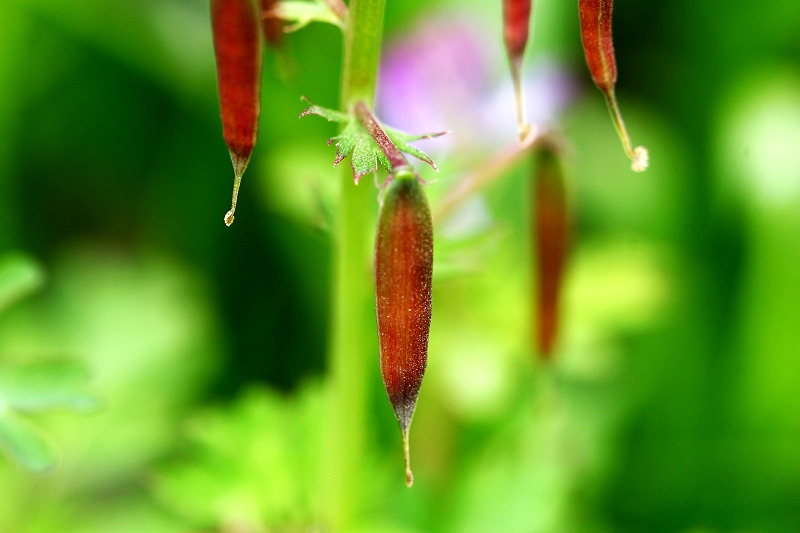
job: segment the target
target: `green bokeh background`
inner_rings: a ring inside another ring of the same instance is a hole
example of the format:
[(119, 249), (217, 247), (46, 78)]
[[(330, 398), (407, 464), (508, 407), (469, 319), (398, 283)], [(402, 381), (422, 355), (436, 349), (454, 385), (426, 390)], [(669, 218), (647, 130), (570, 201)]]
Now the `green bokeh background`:
[[(538, 0), (529, 64), (548, 58), (574, 74), (581, 90), (564, 115), (574, 235), (564, 291), (563, 330), (553, 365), (543, 366), (532, 350), (527, 192), (530, 163), (521, 164), (481, 193), (490, 221), (479, 233), (454, 236), (438, 227), (429, 367), (411, 435), (417, 482), (411, 491), (403, 486), (399, 435), (380, 381), (376, 354), (363, 493), (363, 532), (800, 532), (800, 4), (795, 0), (743, 3), (714, 0), (616, 0), (614, 30), (620, 78), (617, 91), (634, 142), (650, 147), (652, 168), (642, 175), (630, 173), (599, 93), (592, 88), (580, 49), (576, 1)], [(0, 290), (0, 365), (6, 369), (62, 357), (85, 364), (101, 407), (87, 413), (55, 411), (29, 417), (58, 449), (60, 467), (46, 475), (32, 474), (5, 456), (0, 457), (0, 532), (255, 532), (324, 531), (326, 423), (326, 344), (329, 314), (332, 204), (335, 198), (332, 149), (325, 144), (335, 127), (321, 120), (297, 120), (303, 94), (331, 107), (337, 101), (341, 46), (338, 28), (314, 24), (289, 38), (287, 58), (266, 57), (259, 143), (243, 183), (235, 225), (223, 226), (233, 177), (221, 135), (207, 2), (198, 0), (5, 0), (0, 3), (0, 257), (21, 257), (43, 276), (40, 290), (5, 310)], [(500, 1), (446, 2), (387, 0), (386, 42), (392, 43), (434, 13), (459, 13), (484, 23), (500, 45)], [(434, 205), (472, 162), (441, 161), (442, 175), (428, 190)]]

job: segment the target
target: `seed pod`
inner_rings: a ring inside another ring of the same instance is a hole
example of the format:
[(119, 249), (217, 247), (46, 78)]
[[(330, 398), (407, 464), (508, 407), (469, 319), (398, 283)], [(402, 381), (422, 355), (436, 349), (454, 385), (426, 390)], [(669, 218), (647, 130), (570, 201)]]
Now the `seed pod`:
[(260, 87), (262, 62), (258, 11), (251, 0), (211, 0), (212, 28), (218, 78), (218, 86), (224, 138), (229, 150), (234, 169), (235, 177), (231, 209), (225, 216), (225, 225), (230, 225), (233, 221), (241, 178), (248, 164), (256, 141), (260, 107)]
[(409, 442), (409, 430), (427, 361), (427, 352), (431, 315), (431, 292), (433, 257), (433, 243), (431, 214), (422, 186), (415, 176), (409, 172), (401, 172), (394, 177), (387, 187), (378, 218), (374, 262), (376, 297), (376, 310), (379, 336), (381, 371), (385, 387), (403, 435), (407, 485), (411, 486), (413, 479), (410, 467)]
[(534, 154), (536, 158), (534, 175), (535, 183), (533, 188), (534, 224), (533, 233), (535, 240), (534, 246), (538, 260), (538, 308), (537, 319), (538, 347), (543, 358), (549, 359), (558, 334), (561, 285), (566, 258), (569, 235), (569, 222), (565, 182), (562, 170), (556, 154), (550, 147), (545, 145)]
[(523, 58), (529, 35), (529, 26), (532, 0), (503, 0), (504, 36), (505, 45), (510, 65), (516, 100), (518, 125), (521, 138), (525, 137), (530, 129), (526, 121), (521, 79)]
[(641, 146), (634, 149), (622, 117), (615, 94), (615, 86), (617, 79), (617, 71), (612, 36), (612, 8), (613, 0), (579, 0), (579, 10), (582, 42), (587, 63), (594, 82), (603, 93), (606, 99), (614, 124), (627, 155), (632, 161), (632, 170), (639, 172), (646, 170), (649, 162), (647, 149)]

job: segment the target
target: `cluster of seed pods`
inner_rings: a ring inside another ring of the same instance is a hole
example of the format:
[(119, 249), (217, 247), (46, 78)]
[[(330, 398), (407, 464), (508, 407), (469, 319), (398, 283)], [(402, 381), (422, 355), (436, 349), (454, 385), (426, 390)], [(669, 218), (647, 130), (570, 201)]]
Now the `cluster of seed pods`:
[[(408, 434), (427, 360), (427, 348), (431, 314), (431, 291), (433, 244), (431, 213), (421, 183), (405, 157), (394, 145), (364, 102), (359, 102), (352, 111), (384, 154), (393, 171), (384, 187), (376, 234), (374, 265), (377, 316), (379, 335), (381, 370), (385, 387), (403, 435), (406, 469), (406, 482), (410, 486), (413, 481), (410, 465)], [(270, 15), (276, 7), (276, 0), (260, 0), (260, 11), (252, 0), (211, 0), (211, 19), (218, 78), (218, 87), (224, 139), (229, 149), (235, 177), (231, 208), (225, 215), (225, 224), (233, 223), (241, 178), (247, 167), (256, 142), (260, 108), (260, 88), (262, 61), (261, 33), (268, 45), (275, 47), (281, 44), (283, 28), (279, 19)], [(346, 9), (340, 2), (330, 2), (339, 15)]]
[[(536, 152), (532, 201), (533, 221), (532, 236), (538, 262), (537, 323), (534, 329), (537, 333), (539, 351), (545, 359), (550, 357), (557, 337), (561, 279), (566, 259), (569, 230), (568, 215), (564, 180), (556, 151), (546, 139)], [(612, 37), (612, 0), (578, 0), (581, 36), (586, 62), (594, 82), (605, 98), (614, 124), (626, 154), (632, 161), (631, 166), (634, 171), (643, 172), (648, 166), (648, 151), (642, 146), (634, 148), (622, 118), (615, 92), (617, 70)], [(521, 78), (523, 59), (528, 39), (532, 5), (532, 0), (503, 0), (504, 41), (512, 75), (517, 105), (517, 118), (521, 139), (532, 130), (525, 120), (524, 102)]]
[[(426, 366), (430, 324), (433, 256), (433, 235), (431, 214), (421, 181), (364, 103), (358, 102), (352, 112), (381, 149), (392, 169), (382, 192), (382, 202), (378, 217), (374, 254), (374, 271), (381, 372), (386, 390), (403, 435), (407, 485), (413, 484), (409, 454), (409, 430)], [(262, 61), (262, 35), (269, 46), (276, 47), (281, 44), (283, 29), (280, 19), (269, 15), (277, 8), (274, 0), (229, 0), (211, 0), (211, 15), (223, 132), (234, 169), (234, 184), (231, 209), (224, 215), (227, 226), (233, 223), (239, 188), (256, 142), (260, 108), (260, 88)], [(547, 358), (552, 352), (558, 329), (559, 296), (569, 236), (566, 194), (563, 175), (557, 152), (544, 141), (535, 153), (534, 186), (531, 191), (534, 210), (532, 233), (539, 263), (537, 331), (540, 352)], [(582, 41), (587, 63), (593, 79), (606, 98), (613, 120), (634, 170), (641, 171), (647, 167), (647, 151), (642, 147), (633, 148), (622, 118), (614, 92), (617, 74), (611, 31), (612, 0), (579, 0)], [(532, 131), (525, 118), (521, 71), (529, 34), (532, 0), (503, 0), (504, 39), (515, 88), (518, 126), (522, 139)], [(340, 15), (347, 8), (339, 2), (328, 2)]]
[[(649, 163), (647, 150), (641, 146), (634, 148), (622, 118), (615, 92), (615, 86), (617, 79), (617, 70), (612, 37), (612, 12), (613, 0), (579, 0), (579, 12), (581, 36), (586, 61), (594, 82), (605, 97), (616, 129), (622, 142), (625, 153), (632, 161), (632, 170), (639, 172), (644, 171)], [(518, 124), (523, 137), (530, 129), (525, 120), (524, 101), (521, 84), (521, 73), (523, 58), (528, 39), (532, 0), (503, 0), (504, 41), (511, 69), (516, 95)]]

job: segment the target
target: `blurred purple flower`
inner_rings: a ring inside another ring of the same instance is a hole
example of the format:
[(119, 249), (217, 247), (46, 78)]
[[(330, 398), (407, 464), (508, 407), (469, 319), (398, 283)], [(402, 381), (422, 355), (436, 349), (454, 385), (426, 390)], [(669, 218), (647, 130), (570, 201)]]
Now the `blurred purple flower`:
[[(408, 132), (419, 133), (452, 130), (452, 135), (426, 142), (425, 149), (433, 153), (481, 149), (489, 151), (517, 140), (513, 91), (500, 36), (487, 34), (475, 21), (462, 17), (444, 15), (427, 19), (388, 47), (381, 62), (376, 100), (377, 112), (387, 124)], [(575, 93), (575, 85), (565, 70), (554, 62), (540, 62), (527, 70), (524, 80), (528, 120), (542, 128), (552, 127)]]

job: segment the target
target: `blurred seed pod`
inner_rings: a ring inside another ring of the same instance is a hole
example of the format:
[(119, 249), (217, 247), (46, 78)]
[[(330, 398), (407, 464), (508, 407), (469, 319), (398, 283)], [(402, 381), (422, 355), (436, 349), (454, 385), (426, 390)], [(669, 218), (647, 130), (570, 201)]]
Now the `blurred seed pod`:
[(550, 359), (559, 331), (560, 300), (563, 274), (567, 256), (569, 236), (569, 217), (564, 173), (557, 152), (545, 141), (534, 153), (535, 158), (533, 175), (534, 183), (532, 188), (533, 224), (532, 233), (538, 266), (538, 274), (536, 295), (537, 323), (534, 329), (536, 333), (539, 352), (543, 358)]

